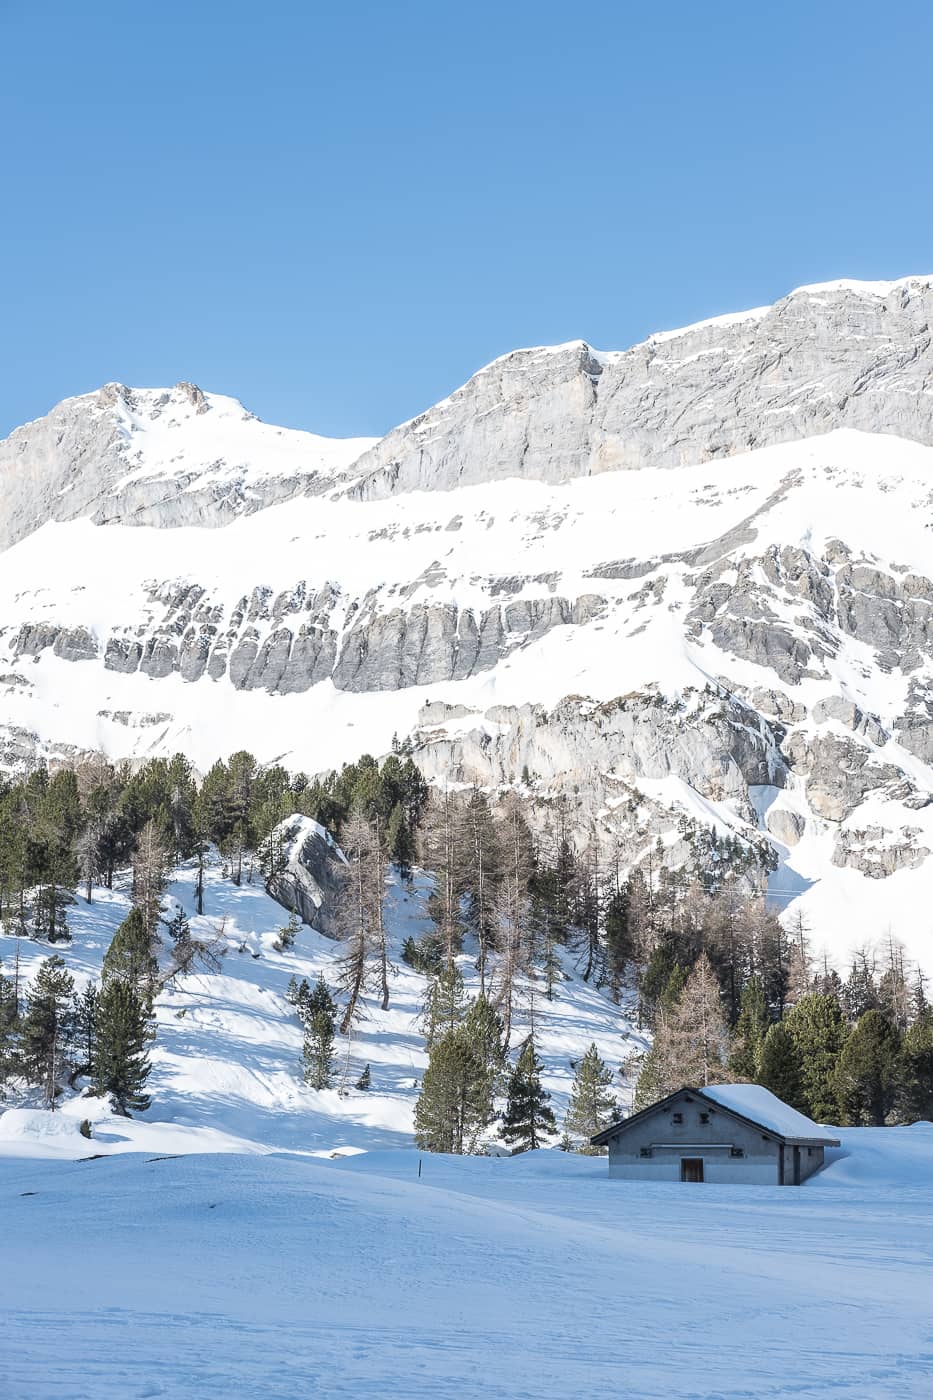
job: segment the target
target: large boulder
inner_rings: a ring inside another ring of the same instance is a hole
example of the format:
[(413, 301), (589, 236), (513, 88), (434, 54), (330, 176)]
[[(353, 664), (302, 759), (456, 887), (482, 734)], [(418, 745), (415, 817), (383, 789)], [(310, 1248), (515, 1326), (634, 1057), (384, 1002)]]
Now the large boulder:
[(270, 849), (273, 853), (273, 870), (265, 887), (272, 898), (307, 924), (328, 937), (337, 937), (339, 923), (339, 910), (343, 887), (343, 873), (347, 867), (346, 858), (326, 829), (310, 817), (295, 814), (281, 821), (270, 836)]

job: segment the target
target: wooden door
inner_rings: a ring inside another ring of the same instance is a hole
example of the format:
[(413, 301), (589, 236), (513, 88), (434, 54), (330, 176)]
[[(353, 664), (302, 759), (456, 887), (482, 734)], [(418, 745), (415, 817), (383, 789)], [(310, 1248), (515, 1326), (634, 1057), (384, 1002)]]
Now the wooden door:
[(685, 1158), (681, 1160), (681, 1181), (686, 1182), (698, 1182), (702, 1183), (704, 1180), (704, 1162), (702, 1158)]

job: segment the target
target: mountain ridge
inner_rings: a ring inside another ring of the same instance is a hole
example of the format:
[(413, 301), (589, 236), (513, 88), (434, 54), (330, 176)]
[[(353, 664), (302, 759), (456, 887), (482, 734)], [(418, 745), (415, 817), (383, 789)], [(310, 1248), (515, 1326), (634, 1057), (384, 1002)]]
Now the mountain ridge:
[[(831, 924), (831, 943), (882, 932), (886, 902), (901, 937), (928, 951), (910, 907), (933, 894), (933, 372), (931, 279), (911, 278), (888, 284), (819, 284), (759, 311), (697, 324), (611, 356), (579, 343), (500, 358), (431, 410), (364, 449), (262, 425), (236, 402), (183, 384), (168, 392), (111, 388), (95, 409), (106, 431), (61, 448), (59, 482), (89, 471), (84, 509), (72, 499), (0, 554), (0, 764), (13, 769), (94, 749), (130, 759), (181, 749), (202, 767), (235, 748), (315, 772), (407, 739), (428, 778), (492, 786), (527, 781), (544, 806), (560, 796), (580, 833), (596, 820), (604, 847), (637, 864), (659, 837), (673, 865), (684, 858), (684, 821), (727, 832), (778, 860), (772, 886)], [(42, 479), (42, 453), (30, 459), (31, 478)]]

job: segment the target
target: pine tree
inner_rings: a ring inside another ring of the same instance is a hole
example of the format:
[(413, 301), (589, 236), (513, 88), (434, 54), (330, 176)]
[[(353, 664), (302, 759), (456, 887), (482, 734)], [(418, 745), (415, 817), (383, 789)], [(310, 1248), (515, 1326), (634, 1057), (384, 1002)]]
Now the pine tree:
[(757, 1077), (759, 1057), (763, 1041), (768, 1031), (770, 1021), (762, 979), (756, 975), (749, 979), (742, 991), (739, 1016), (735, 1026), (729, 1061), (729, 1068), (733, 1075), (753, 1083)]
[(624, 978), (636, 955), (635, 939), (632, 927), (629, 892), (627, 883), (613, 892), (607, 903), (604, 919), (606, 950), (606, 964), (610, 993), (615, 1003), (619, 1002)]
[(301, 928), (301, 920), (295, 911), (291, 911), (287, 924), (280, 927), (273, 943), (274, 949), (279, 952), (288, 951), (293, 947)]
[(504, 1029), (501, 1017), (485, 996), (480, 995), (470, 1005), (463, 1019), (463, 1025), (466, 1033), (481, 1060), (488, 1070), (495, 1090), (499, 1089), (505, 1065)]
[(467, 1013), (468, 1006), (462, 974), (456, 965), (445, 965), (429, 984), (422, 1012), (422, 1027), (429, 1053), (433, 1050), (436, 1041), (461, 1025)]
[(122, 980), (132, 987), (148, 1006), (152, 1003), (158, 972), (158, 965), (152, 952), (151, 939), (143, 911), (137, 907), (132, 910), (117, 930), (102, 963), (102, 987), (115, 980)]
[(99, 996), (97, 986), (92, 982), (88, 982), (84, 991), (76, 1003), (76, 1030), (82, 1073), (93, 1074), (96, 1057), (98, 1008)]
[(191, 939), (190, 921), (182, 905), (178, 905), (176, 911), (166, 923), (166, 929), (174, 949), (179, 943), (184, 944), (190, 943)]
[(902, 1050), (903, 1071), (900, 1104), (900, 1116), (903, 1121), (908, 1122), (933, 1120), (933, 1010), (925, 1005), (904, 1036)]
[(42, 963), (28, 994), (27, 1005), (20, 1038), (20, 1054), (29, 1081), (42, 1088), (48, 1106), (53, 1107), (59, 1090), (59, 1082), (67, 1062), (74, 1026), (73, 1002), (74, 982), (60, 957), (53, 956)]
[(556, 1134), (557, 1129), (554, 1115), (549, 1105), (550, 1096), (541, 1083), (541, 1065), (535, 1052), (533, 1038), (529, 1036), (508, 1081), (506, 1109), (503, 1118), (502, 1136), (519, 1152), (536, 1149), (543, 1145), (544, 1136)]
[(847, 1019), (852, 1023), (856, 1023), (866, 1011), (879, 1009), (878, 991), (875, 979), (875, 961), (871, 953), (866, 949), (861, 949), (854, 957), (849, 976), (844, 986), (842, 1003)]
[(841, 1009), (834, 997), (812, 993), (799, 1000), (786, 1015), (783, 1024), (794, 1042), (801, 1065), (801, 1084), (806, 1113), (817, 1122), (831, 1122), (837, 1110), (835, 1075), (836, 1061), (845, 1039), (846, 1031)]
[(19, 1016), (18, 1000), (13, 980), (0, 975), (0, 1096), (4, 1085), (12, 1073), (15, 1065)]
[(756, 1080), (786, 1103), (800, 1111), (806, 1112), (808, 1107), (802, 1087), (800, 1055), (793, 1040), (782, 1022), (775, 1022), (769, 1028), (760, 1044)]
[(590, 1047), (577, 1065), (569, 1106), (564, 1121), (565, 1134), (581, 1142), (580, 1151), (590, 1154), (599, 1151), (590, 1146), (590, 1139), (610, 1125), (618, 1111), (616, 1096), (610, 1092), (613, 1081), (612, 1073), (600, 1057), (595, 1042)]
[(335, 1026), (334, 1016), (325, 1009), (319, 1008), (310, 1012), (305, 1024), (305, 1034), (303, 1050), (304, 1078), (308, 1085), (317, 1090), (331, 1088), (335, 1054), (334, 1050)]
[(870, 1125), (883, 1126), (897, 1101), (902, 1085), (900, 1049), (900, 1036), (895, 1026), (877, 1010), (869, 1010), (862, 1015), (840, 1051), (835, 1070), (835, 1086), (839, 1110), (845, 1122), (855, 1126)]
[(151, 1069), (146, 1052), (148, 1025), (146, 1005), (131, 982), (116, 976), (105, 984), (100, 996), (97, 1013), (97, 1048), (95, 1060), (95, 1085), (98, 1093), (109, 1097), (115, 1111), (122, 1116), (130, 1116), (130, 1110), (145, 1111), (152, 1100), (143, 1092)]
[(475, 1152), (481, 1134), (493, 1118), (493, 1089), (490, 1075), (465, 1028), (461, 1026), (439, 1037), (434, 1043), (414, 1115), (416, 1144), (429, 1151), (461, 1154)]

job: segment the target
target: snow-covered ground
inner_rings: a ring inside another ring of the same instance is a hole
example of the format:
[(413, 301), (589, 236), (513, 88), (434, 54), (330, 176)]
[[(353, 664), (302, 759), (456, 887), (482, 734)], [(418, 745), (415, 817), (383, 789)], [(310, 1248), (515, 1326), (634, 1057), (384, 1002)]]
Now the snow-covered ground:
[(373, 1152), (332, 1162), (287, 1155), (121, 1156), (79, 1161), (0, 1160), (0, 1237), (2, 1243), (0, 1389), (6, 1400), (129, 1400), (139, 1397), (403, 1397), (408, 1400), (472, 1397), (544, 1400), (602, 1393), (629, 1397), (737, 1400), (846, 1396), (856, 1400), (918, 1400), (933, 1393), (933, 1184), (933, 1125), (842, 1131), (843, 1146), (823, 1173), (800, 1189), (659, 1185), (608, 1180), (605, 1161), (545, 1151), (511, 1159), (422, 1157), (410, 1150)]
[[(235, 887), (215, 864), (207, 873), (204, 916), (194, 914), (194, 867), (182, 866), (167, 893), (167, 904), (181, 903), (190, 915), (193, 936), (208, 940), (222, 931), (227, 949), (220, 972), (193, 974), (162, 992), (156, 1003), (157, 1035), (151, 1052), (150, 1111), (131, 1120), (113, 1117), (102, 1101), (73, 1096), (54, 1115), (25, 1106), (0, 1107), (0, 1155), (84, 1156), (92, 1152), (296, 1152), (317, 1154), (411, 1145), (413, 1111), (426, 1059), (420, 1021), (427, 980), (403, 963), (398, 953), (406, 936), (426, 929), (424, 876), (410, 886), (390, 875), (386, 915), (393, 964), (390, 1007), (383, 1013), (375, 996), (366, 996), (362, 1017), (349, 1038), (337, 1036), (337, 1087), (319, 1092), (305, 1086), (301, 1077), (302, 1030), (285, 992), (292, 977), (336, 981), (343, 948), (303, 925), (291, 950), (278, 953), (273, 945), (288, 914), (266, 894), (261, 879)], [(558, 1115), (563, 1115), (573, 1077), (570, 1063), (594, 1041), (614, 1071), (643, 1040), (626, 1014), (576, 973), (572, 954), (565, 953), (567, 980), (552, 1003), (526, 982), (521, 985), (512, 1045), (523, 1039), (533, 1010), (538, 1048)], [(95, 888), (90, 906), (80, 897), (68, 913), (73, 942), (52, 948), (22, 939), (20, 946), (21, 977), (30, 977), (43, 958), (57, 951), (79, 984), (97, 974), (114, 932), (130, 908), (127, 882), (120, 878), (114, 891)], [(12, 976), (16, 950), (13, 939), (0, 934), (0, 957), (5, 975)], [(468, 951), (460, 961), (469, 993), (475, 995), (479, 982)], [(372, 1089), (361, 1092), (354, 1087), (366, 1064), (370, 1064)], [(85, 1117), (93, 1123), (93, 1147), (77, 1131)]]
[[(300, 1083), (300, 1029), (284, 994), (291, 976), (334, 977), (339, 948), (305, 927), (288, 953), (271, 946), (286, 916), (256, 882), (237, 889), (212, 868), (197, 936), (223, 931), (228, 948), (221, 973), (192, 975), (158, 998), (150, 1110), (131, 1120), (114, 1118), (100, 1101), (74, 1097), (55, 1114), (23, 1105), (0, 1115), (0, 1395), (5, 1400), (109, 1400), (266, 1397), (503, 1397), (542, 1400), (609, 1391), (631, 1397), (859, 1397), (927, 1397), (933, 1389), (933, 1127), (845, 1130), (826, 1170), (801, 1188), (689, 1187), (609, 1181), (605, 1161), (547, 1150), (517, 1158), (450, 1158), (420, 1154), (411, 1146), (411, 1115), (425, 1059), (418, 1021), (425, 980), (395, 959), (390, 1010), (382, 1013), (371, 997), (351, 1045), (347, 1094), (314, 1092)], [(536, 1035), (559, 1116), (570, 1088), (570, 1061), (593, 1040), (614, 1069), (638, 1040), (625, 1014), (578, 978), (568, 955), (568, 976), (555, 1003), (535, 998)], [(123, 887), (70, 909), (73, 942), (60, 951), (78, 980), (94, 973), (129, 901)], [(423, 923), (420, 882), (411, 888), (391, 886), (389, 922), (394, 949)], [(182, 867), (169, 893), (193, 913), (193, 870)], [(27, 976), (49, 949), (23, 942), (20, 968)], [(352, 1088), (366, 1062), (372, 1066), (372, 1091)], [(15, 948), (4, 938), (0, 953), (10, 974)], [(90, 1142), (77, 1131), (84, 1116), (94, 1124)], [(528, 1023), (527, 995), (516, 1040)]]

